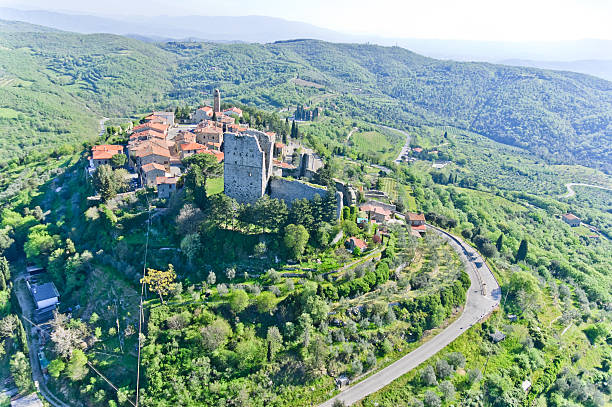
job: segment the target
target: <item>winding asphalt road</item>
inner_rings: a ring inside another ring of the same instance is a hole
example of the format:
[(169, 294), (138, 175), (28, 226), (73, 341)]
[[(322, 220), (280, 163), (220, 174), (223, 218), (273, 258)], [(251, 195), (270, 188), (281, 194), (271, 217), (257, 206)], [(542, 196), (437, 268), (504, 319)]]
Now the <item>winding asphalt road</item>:
[[(467, 293), (466, 305), (460, 317), (438, 334), (413, 351), (403, 357), (397, 361), (362, 381), (346, 389), (334, 397), (321, 404), (320, 407), (332, 407), (334, 402), (338, 400), (350, 405), (381, 389), (427, 360), (452, 342), (464, 332), (472, 326), (485, 318), (499, 305), (501, 297), (501, 290), (493, 274), (480, 255), (470, 246), (460, 239), (435, 226), (427, 225), (427, 229), (443, 237), (458, 253), (464, 263), (472, 284)], [(477, 267), (476, 262), (482, 263), (481, 267)]]
[(560, 198), (568, 198), (573, 196), (576, 194), (573, 188), (571, 187), (576, 186), (581, 186), (595, 188), (601, 189), (609, 191), (612, 191), (612, 188), (597, 185), (582, 183), (567, 183), (569, 184), (565, 184), (567, 191), (565, 194), (560, 196)]

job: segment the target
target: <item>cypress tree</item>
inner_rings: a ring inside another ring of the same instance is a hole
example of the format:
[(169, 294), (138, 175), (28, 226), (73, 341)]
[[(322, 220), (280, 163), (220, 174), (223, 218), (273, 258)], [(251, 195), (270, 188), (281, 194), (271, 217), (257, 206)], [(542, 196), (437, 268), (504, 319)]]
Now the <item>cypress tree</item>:
[(528, 250), (528, 245), (527, 240), (523, 239), (520, 244), (516, 257), (516, 262), (517, 262), (525, 260)]
[(0, 291), (2, 291), (6, 290), (7, 286), (6, 281), (3, 274), (0, 274)]
[(0, 256), (0, 272), (4, 277), (5, 280), (8, 281), (10, 280), (10, 270), (9, 263), (5, 257), (4, 256)]
[(17, 336), (23, 353), (28, 354), (29, 350), (27, 340), (27, 336), (24, 327), (20, 318), (16, 317), (15, 320), (16, 320), (17, 328)]
[(496, 245), (497, 250), (501, 253), (503, 245), (503, 233), (500, 233), (500, 235), (497, 240)]

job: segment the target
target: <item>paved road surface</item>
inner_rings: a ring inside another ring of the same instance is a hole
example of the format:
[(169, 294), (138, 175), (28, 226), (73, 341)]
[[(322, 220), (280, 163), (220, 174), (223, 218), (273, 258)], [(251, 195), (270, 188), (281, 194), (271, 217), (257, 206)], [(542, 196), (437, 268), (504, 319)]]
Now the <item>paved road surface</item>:
[(397, 157), (394, 161), (396, 163), (401, 163), (402, 161), (402, 156), (408, 153), (410, 149), (410, 142), (411, 138), (409, 134), (405, 131), (398, 129), (397, 129), (382, 125), (377, 125), (380, 127), (390, 130), (399, 132), (406, 136), (406, 141), (400, 152)]
[(562, 198), (568, 198), (573, 196), (576, 194), (572, 187), (575, 186), (582, 186), (596, 188), (605, 190), (612, 191), (612, 188), (601, 186), (583, 183), (567, 183), (569, 184), (565, 184), (567, 191), (565, 194), (560, 196)]
[[(362, 381), (343, 391), (336, 396), (320, 405), (320, 407), (331, 407), (336, 400), (342, 400), (345, 404), (350, 405), (381, 389), (427, 360), (452, 342), (470, 327), (483, 319), (498, 306), (501, 296), (501, 290), (491, 271), (479, 255), (468, 245), (460, 239), (451, 235), (446, 232), (428, 224), (427, 229), (444, 237), (458, 253), (466, 266), (466, 271), (470, 277), (471, 283), (462, 315), (445, 329), (416, 349), (397, 361)], [(482, 266), (478, 268), (475, 262), (483, 262)], [(476, 258), (471, 259), (472, 252)]]

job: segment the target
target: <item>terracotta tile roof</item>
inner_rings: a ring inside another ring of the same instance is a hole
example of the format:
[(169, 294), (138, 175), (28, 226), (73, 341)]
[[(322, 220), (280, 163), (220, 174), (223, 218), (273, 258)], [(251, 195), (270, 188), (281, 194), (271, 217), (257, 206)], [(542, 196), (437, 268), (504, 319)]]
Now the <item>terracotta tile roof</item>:
[(276, 133), (274, 132), (265, 132), (265, 134), (272, 138), (275, 138), (276, 137)]
[(150, 163), (143, 165), (141, 168), (143, 172), (148, 172), (154, 170), (160, 170), (165, 172), (167, 170), (166, 169), (163, 165), (156, 163)]
[(165, 135), (162, 133), (157, 131), (151, 130), (146, 130), (142, 131), (136, 132), (130, 135), (130, 139), (134, 139), (138, 138), (142, 139), (149, 138), (154, 138), (165, 139)]
[(105, 150), (94, 150), (92, 153), (92, 159), (95, 160), (102, 160), (111, 159), (114, 155), (121, 154), (121, 152), (114, 150), (109, 151)]
[(567, 214), (562, 215), (564, 219), (569, 220), (580, 220), (580, 218), (571, 213), (567, 213)]
[(157, 185), (164, 184), (175, 184), (177, 183), (178, 179), (177, 177), (156, 177), (156, 183)]
[(134, 150), (134, 155), (140, 157), (144, 157), (153, 154), (169, 158), (171, 155), (168, 148), (165, 148), (154, 144), (150, 144), (141, 149)]
[(183, 151), (194, 150), (198, 150), (207, 149), (207, 147), (201, 144), (197, 143), (185, 143), (180, 145), (180, 149)]
[(424, 214), (420, 214), (414, 213), (409, 212), (408, 214), (407, 212), (407, 217), (409, 221), (425, 221), (425, 217)]
[(381, 215), (387, 216), (391, 215), (392, 212), (390, 210), (370, 204), (367, 204), (360, 206), (360, 210), (361, 210), (365, 212), (374, 212), (378, 214), (383, 214)]
[(123, 151), (123, 146), (119, 145), (97, 145), (92, 147), (92, 151)]
[(413, 147), (413, 151), (418, 152), (416, 153), (420, 153), (424, 150), (423, 149), (419, 147), (415, 147), (414, 149)]
[(159, 123), (144, 123), (137, 126), (132, 129), (133, 132), (139, 132), (147, 130), (151, 130), (156, 131), (160, 133), (166, 133), (169, 126), (165, 124)]
[(348, 241), (353, 243), (354, 246), (359, 248), (362, 250), (366, 248), (367, 248), (367, 243), (361, 239), (356, 237), (350, 237), (348, 240)]
[(234, 113), (240, 115), (238, 116), (242, 115), (242, 110), (236, 107), (232, 107), (228, 109), (226, 109), (222, 112), (225, 113)]
[(279, 149), (285, 148), (286, 146), (285, 144), (280, 142), (276, 142), (275, 145), (276, 148)]
[(426, 225), (424, 224), (420, 225), (412, 225), (411, 228), (412, 230), (419, 231), (426, 231)]
[(224, 153), (207, 149), (201, 151), (199, 151), (198, 154), (207, 154), (215, 156), (218, 162), (222, 162), (224, 159)]
[(222, 134), (223, 132), (222, 128), (221, 128), (214, 126), (208, 126), (204, 127), (199, 127), (193, 130), (197, 133), (216, 134)]
[(275, 166), (286, 169), (293, 169), (297, 168), (297, 167), (291, 164), (284, 162), (279, 161), (281, 160), (274, 160), (273, 162), (274, 166)]

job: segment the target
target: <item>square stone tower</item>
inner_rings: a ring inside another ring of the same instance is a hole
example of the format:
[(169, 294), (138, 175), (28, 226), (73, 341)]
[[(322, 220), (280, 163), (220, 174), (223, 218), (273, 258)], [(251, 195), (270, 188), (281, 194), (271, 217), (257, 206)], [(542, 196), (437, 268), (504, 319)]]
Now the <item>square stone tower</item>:
[(265, 194), (272, 171), (274, 138), (262, 132), (254, 130), (248, 130), (242, 134), (228, 133), (224, 134), (224, 191), (227, 196), (235, 199), (240, 203), (253, 203)]

